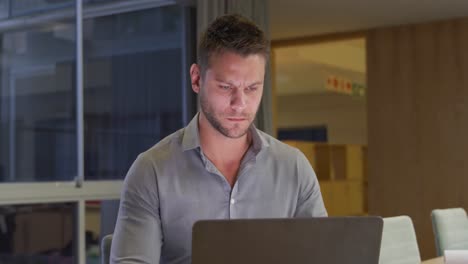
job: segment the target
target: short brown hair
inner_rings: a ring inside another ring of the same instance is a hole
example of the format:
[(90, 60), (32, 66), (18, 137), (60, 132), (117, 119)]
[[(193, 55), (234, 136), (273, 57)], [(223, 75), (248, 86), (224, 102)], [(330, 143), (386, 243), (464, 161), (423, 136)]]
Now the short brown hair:
[(234, 15), (224, 15), (219, 17), (212, 22), (202, 36), (198, 48), (198, 63), (203, 74), (209, 66), (210, 59), (213, 54), (219, 54), (225, 52), (233, 52), (242, 56), (257, 54), (264, 56), (265, 60), (268, 60), (270, 50), (269, 49), (269, 42), (264, 33), (255, 23), (240, 15), (232, 14)]

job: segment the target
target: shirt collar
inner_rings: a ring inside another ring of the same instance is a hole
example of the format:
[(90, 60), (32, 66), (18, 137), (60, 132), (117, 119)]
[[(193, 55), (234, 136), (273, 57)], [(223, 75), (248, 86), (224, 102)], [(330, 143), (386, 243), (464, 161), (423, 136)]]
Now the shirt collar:
[(198, 120), (199, 114), (198, 112), (186, 127), (185, 126), (184, 133), (182, 143), (182, 150), (185, 151), (193, 149), (200, 147), (199, 131), (198, 126)]
[(252, 137), (252, 147), (253, 151), (257, 154), (264, 148), (269, 146), (269, 145), (264, 135), (262, 135), (260, 131), (257, 129), (256, 128), (254, 124), (252, 124), (249, 129), (250, 133), (250, 134)]
[[(197, 148), (201, 147), (200, 146), (199, 128), (198, 123), (199, 114), (198, 112), (185, 128), (182, 143), (182, 150), (185, 151)], [(250, 135), (252, 136), (252, 140), (253, 144), (252, 143), (253, 150), (257, 153), (261, 151), (264, 147), (268, 147), (269, 145), (264, 135), (261, 134), (256, 128), (254, 124), (252, 124), (249, 129)]]

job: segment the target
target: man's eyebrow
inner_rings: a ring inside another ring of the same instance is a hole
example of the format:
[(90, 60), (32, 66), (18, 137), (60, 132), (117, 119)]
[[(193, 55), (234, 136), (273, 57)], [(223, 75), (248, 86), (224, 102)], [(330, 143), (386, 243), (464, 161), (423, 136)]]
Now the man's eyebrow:
[(256, 82), (255, 82), (247, 86), (254, 86), (263, 84), (263, 81), (258, 81)]
[(215, 77), (215, 79), (217, 82), (221, 82), (231, 84), (231, 85), (233, 84), (229, 81), (224, 80), (223, 78)]
[[(221, 78), (216, 77), (215, 80), (218, 82), (220, 82), (228, 84), (233, 86), (237, 86), (234, 83), (228, 80), (224, 80)], [(256, 81), (256, 82), (249, 84), (248, 87), (259, 85), (263, 84), (263, 81)]]

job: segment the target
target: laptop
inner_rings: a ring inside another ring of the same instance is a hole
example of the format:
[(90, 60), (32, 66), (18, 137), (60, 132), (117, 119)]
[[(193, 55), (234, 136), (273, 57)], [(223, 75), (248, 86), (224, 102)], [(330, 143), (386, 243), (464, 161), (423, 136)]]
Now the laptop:
[(314, 264), (377, 264), (379, 260), (380, 246), (382, 233), (383, 221), (381, 217), (337, 217), (315, 218), (275, 219), (201, 220), (194, 224), (192, 238), (192, 264), (277, 264)]

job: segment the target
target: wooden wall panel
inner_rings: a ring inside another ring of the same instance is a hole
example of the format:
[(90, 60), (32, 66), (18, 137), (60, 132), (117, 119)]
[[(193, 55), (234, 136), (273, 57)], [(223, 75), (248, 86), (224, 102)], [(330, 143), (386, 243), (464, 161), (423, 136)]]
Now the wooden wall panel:
[(436, 208), (461, 207), (468, 209), (468, 18), (414, 25), (408, 25), (370, 30), (367, 37), (368, 93), (368, 151), (369, 213), (387, 216), (407, 214), (412, 218), (415, 225), (421, 253), (423, 259), (435, 256), (435, 249), (430, 216), (431, 210)]

